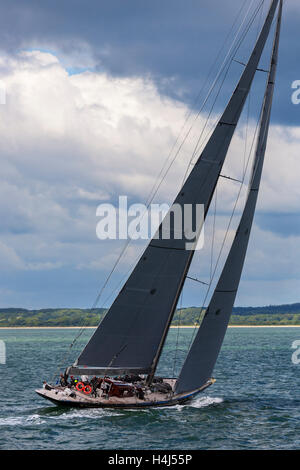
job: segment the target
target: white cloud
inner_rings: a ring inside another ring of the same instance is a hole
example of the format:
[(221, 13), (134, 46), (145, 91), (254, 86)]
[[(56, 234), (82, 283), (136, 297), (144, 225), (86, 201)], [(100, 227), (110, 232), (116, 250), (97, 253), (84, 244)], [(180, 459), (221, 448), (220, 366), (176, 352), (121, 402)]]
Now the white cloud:
[[(0, 252), (5, 264), (13, 269), (33, 271), (61, 268), (82, 269), (86, 267), (107, 271), (117, 256), (120, 245), (100, 243), (96, 238), (96, 206), (103, 201), (114, 200), (122, 193), (144, 202), (185, 120), (188, 109), (178, 102), (161, 96), (150, 79), (134, 78), (113, 78), (105, 74), (88, 71), (70, 76), (54, 54), (34, 50), (21, 53), (2, 62), (0, 80), (5, 82), (7, 90), (7, 104), (0, 107), (1, 172), (0, 177), (0, 214), (2, 222)], [(259, 205), (261, 211), (298, 211), (300, 162), (298, 156), (300, 129), (272, 127), (271, 131)], [(160, 202), (170, 202), (177, 191), (205, 117), (201, 117), (166, 182), (161, 187)], [(267, 250), (253, 258), (251, 273), (255, 275), (255, 268), (271, 274), (274, 252), (286, 250), (279, 236), (274, 236), (268, 243)], [(234, 139), (229, 162), (224, 169), (225, 174), (240, 178), (242, 165), (243, 128)], [(219, 208), (226, 209), (235, 202), (231, 191), (235, 184), (223, 181), (222, 185), (224, 192)], [(291, 263), (296, 262), (294, 252), (298, 239), (289, 245)], [(265, 247), (266, 232), (256, 238), (258, 247)], [(220, 225), (217, 235), (219, 239), (225, 228)], [(126, 272), (128, 265), (122, 264), (122, 271)], [(132, 249), (132, 256), (136, 257), (136, 249)], [(283, 262), (279, 259), (279, 270)]]
[[(105, 75), (88, 72), (70, 76), (54, 56), (49, 53), (37, 51), (22, 52), (18, 56), (7, 58), (3, 75), (7, 89), (7, 105), (0, 108), (1, 165), (0, 210), (2, 221), (2, 238), (18, 252), (23, 261), (19, 268), (31, 270), (72, 264), (76, 267), (95, 266), (95, 244), (100, 244), (96, 238), (96, 208), (99, 203), (121, 193), (144, 197), (149, 190), (160, 168), (163, 156), (173, 139), (175, 131), (183, 120), (185, 110), (183, 106), (161, 98), (151, 81), (139, 79), (113, 79)], [(80, 244), (80, 251), (74, 248), (74, 243)], [(102, 259), (101, 266), (107, 267)]]

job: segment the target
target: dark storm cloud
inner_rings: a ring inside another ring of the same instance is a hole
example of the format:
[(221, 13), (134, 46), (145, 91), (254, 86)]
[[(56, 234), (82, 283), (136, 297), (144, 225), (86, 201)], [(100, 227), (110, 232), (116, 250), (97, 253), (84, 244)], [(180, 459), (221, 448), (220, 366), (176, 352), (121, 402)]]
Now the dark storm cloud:
[[(147, 186), (151, 181), (152, 169), (160, 168), (160, 158), (168, 152), (187, 111), (186, 107), (158, 95), (156, 89), (163, 95), (174, 97), (190, 105), (201, 88), (220, 48), (225, 47), (209, 79), (215, 75), (230, 45), (230, 40), (224, 43), (240, 7), (244, 4), (244, 14), (252, 0), (90, 0), (1, 0), (0, 5), (0, 70), (3, 82), (7, 76), (7, 106), (0, 108), (1, 135), (0, 234), (0, 292), (2, 306), (45, 307), (71, 306), (90, 307), (121, 249), (112, 244), (105, 245), (96, 238), (96, 206), (103, 201), (115, 203), (121, 191), (129, 192), (130, 203), (144, 197)], [(256, 298), (256, 304), (296, 301), (295, 294), (299, 289), (300, 218), (296, 215), (281, 215), (283, 210), (297, 211), (298, 130), (286, 130), (285, 123), (298, 126), (300, 107), (291, 103), (292, 81), (300, 80), (298, 28), (300, 8), (300, 0), (288, 0), (285, 5), (277, 85), (271, 122), (283, 124), (283, 130), (276, 128), (269, 146), (272, 162), (267, 173), (275, 175), (264, 188), (265, 210), (275, 207), (279, 213), (257, 213), (257, 229), (249, 252), (247, 277), (257, 284), (248, 284), (238, 302), (244, 304), (254, 303), (253, 292), (267, 291)], [(221, 110), (243, 69), (240, 64), (234, 63), (217, 103), (217, 109)], [(264, 8), (247, 40), (248, 46), (240, 49), (236, 58), (245, 62), (270, 2), (266, 0)], [(256, 116), (258, 97), (263, 93), (266, 74), (259, 72), (251, 97), (251, 114)], [(149, 87), (148, 80), (120, 80), (117, 87), (112, 77), (150, 77), (157, 87)], [(199, 305), (199, 291), (188, 292), (187, 305)], [(53, 54), (42, 54), (38, 51), (16, 54), (21, 49), (39, 49)], [(278, 289), (279, 275), (282, 283), (293, 276), (294, 282)], [(268, 68), (269, 55), (265, 54), (260, 65)], [(128, 268), (125, 261), (117, 275), (122, 277)], [(97, 70), (99, 74), (81, 74), (86, 69)], [(251, 136), (255, 122), (250, 120)], [(269, 53), (272, 42), (271, 36), (267, 48)], [(257, 6), (260, 0), (253, 0), (253, 5)], [(135, 172), (128, 171), (134, 163)]]
[[(209, 68), (223, 43), (237, 13), (244, 2), (237, 4), (236, 0), (191, 0), (187, 2), (182, 0), (127, 0), (90, 0), (86, 2), (79, 0), (52, 1), (29, 0), (25, 2), (18, 0), (7, 0), (0, 3), (0, 35), (1, 47), (12, 52), (20, 47), (49, 47), (57, 49), (57, 53), (72, 54), (77, 47), (84, 43), (90, 46), (95, 68), (117, 76), (152, 75), (162, 93), (170, 95), (191, 104), (205, 80)], [(299, 120), (300, 106), (293, 105), (291, 101), (291, 85), (294, 80), (300, 79), (300, 67), (297, 60), (300, 54), (300, 43), (297, 39), (298, 35), (298, 18), (294, 10), (286, 7), (284, 15), (279, 72), (272, 120), (279, 123), (298, 125)], [(81, 64), (76, 62), (71, 70), (81, 69)], [(270, 2), (266, 0), (263, 12), (265, 14)], [(244, 13), (248, 6), (245, 2)]]

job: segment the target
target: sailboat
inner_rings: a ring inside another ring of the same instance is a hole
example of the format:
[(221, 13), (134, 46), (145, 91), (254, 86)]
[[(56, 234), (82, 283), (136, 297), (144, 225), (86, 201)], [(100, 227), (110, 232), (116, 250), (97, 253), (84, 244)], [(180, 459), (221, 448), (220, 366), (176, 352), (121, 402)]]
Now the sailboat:
[[(182, 289), (189, 272), (195, 249), (185, 249), (189, 240), (184, 234), (179, 240), (175, 235), (175, 228), (168, 240), (163, 237), (162, 223), (134, 268), (131, 274), (93, 335), (75, 362), (66, 369), (64, 376), (65, 384), (55, 385), (48, 383), (36, 391), (38, 395), (58, 405), (85, 407), (135, 408), (157, 406), (170, 406), (186, 402), (216, 382), (212, 375), (227, 329), (234, 304), (243, 268), (258, 196), (267, 143), (278, 56), (283, 0), (272, 0), (268, 12), (254, 48), (231, 97), (208, 142), (179, 192), (174, 202), (182, 207), (187, 203), (194, 207), (198, 204), (204, 205), (204, 220), (207, 215), (233, 136), (239, 121), (274, 21), (277, 22), (266, 86), (259, 122), (259, 129), (247, 197), (236, 233), (220, 276), (202, 321), (178, 377), (172, 378), (155, 376), (158, 364)], [(196, 245), (204, 221), (201, 221), (201, 226), (197, 227), (194, 241)], [(81, 377), (69, 385), (68, 378)]]

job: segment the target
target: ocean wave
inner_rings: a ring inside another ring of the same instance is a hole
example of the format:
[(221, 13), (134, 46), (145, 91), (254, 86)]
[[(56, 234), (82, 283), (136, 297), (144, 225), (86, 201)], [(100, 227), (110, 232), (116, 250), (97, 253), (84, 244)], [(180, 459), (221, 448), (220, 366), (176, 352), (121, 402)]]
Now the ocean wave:
[(62, 420), (81, 419), (95, 419), (111, 417), (117, 416), (121, 416), (121, 413), (119, 413), (99, 408), (95, 409), (96, 408), (92, 409), (66, 411), (58, 416), (56, 413), (54, 416), (48, 416), (48, 418), (53, 419), (59, 420), (64, 419)]
[(224, 401), (222, 398), (216, 397), (202, 396), (204, 397), (198, 397), (193, 399), (189, 404), (185, 405), (186, 406), (197, 408), (201, 408), (218, 404), (222, 403)]
[(26, 417), (24, 416), (15, 417), (10, 416), (5, 418), (0, 418), (0, 426), (23, 426), (38, 425), (43, 424), (46, 422), (39, 417), (41, 416), (34, 414), (36, 415), (31, 415)]

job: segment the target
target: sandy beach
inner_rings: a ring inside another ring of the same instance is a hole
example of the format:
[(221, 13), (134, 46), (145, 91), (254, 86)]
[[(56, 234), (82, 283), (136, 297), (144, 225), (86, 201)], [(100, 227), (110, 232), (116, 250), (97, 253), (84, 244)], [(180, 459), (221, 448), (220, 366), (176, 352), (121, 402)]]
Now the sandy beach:
[[(89, 327), (70, 326), (66, 327), (62, 326), (56, 326), (50, 327), (46, 326), (30, 327), (20, 327), (17, 326), (13, 327), (0, 327), (0, 330), (23, 330), (30, 329), (28, 330), (37, 329), (91, 329), (97, 328), (96, 327), (87, 326)], [(300, 325), (231, 325), (227, 328), (300, 328)], [(183, 329), (193, 328), (197, 328), (199, 327), (191, 326), (172, 326), (169, 328), (176, 329), (178, 328)]]

